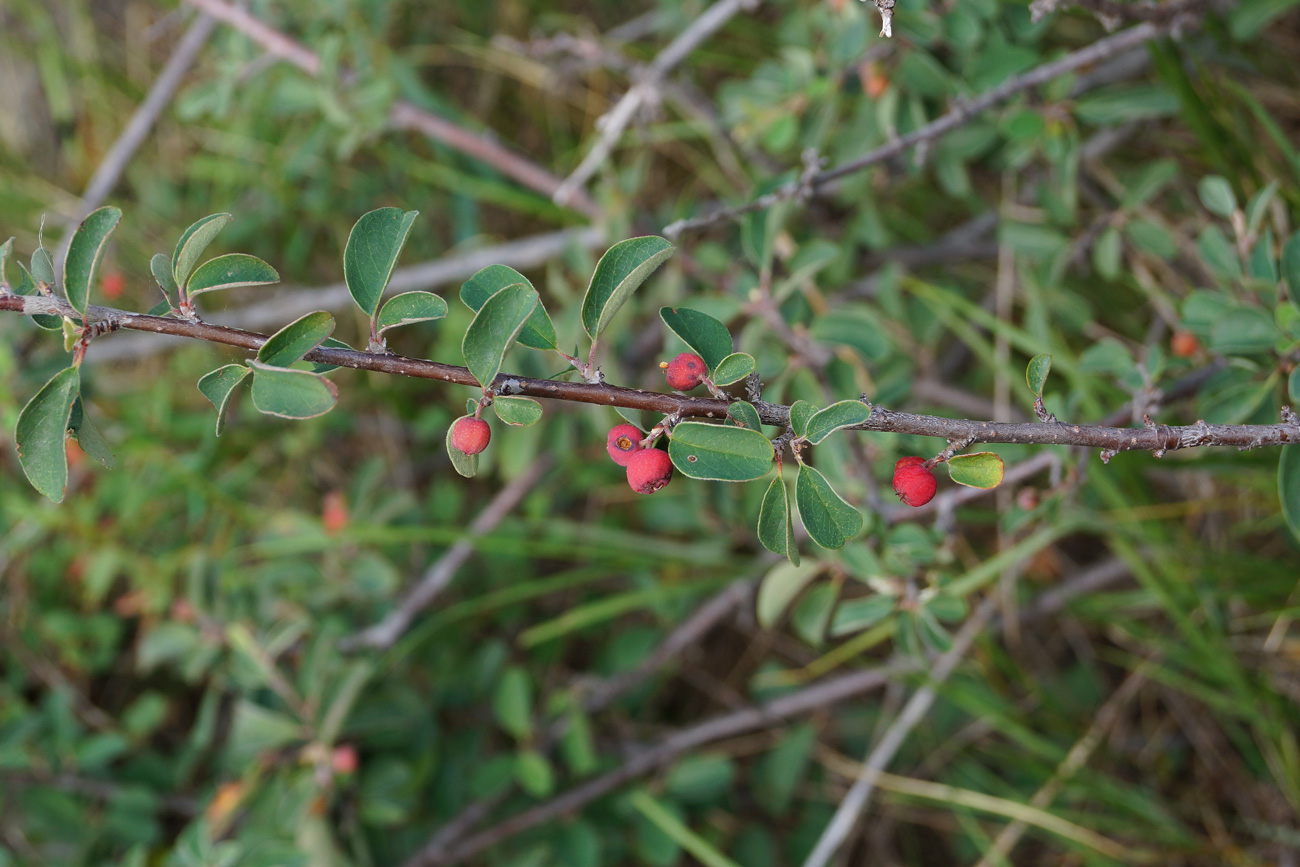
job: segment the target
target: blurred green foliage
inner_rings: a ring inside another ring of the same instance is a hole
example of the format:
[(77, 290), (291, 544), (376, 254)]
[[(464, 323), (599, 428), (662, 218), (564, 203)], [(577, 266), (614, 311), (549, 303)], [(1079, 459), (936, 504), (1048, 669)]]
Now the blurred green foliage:
[[(943, 650), (974, 594), (999, 593), (1008, 618), (1099, 566), (1123, 576), (1049, 614), (985, 636), (893, 764), (896, 772), (1025, 804), (1049, 781), (1127, 677), (1144, 680), (1046, 810), (1166, 864), (1275, 863), (1298, 847), (1297, 545), (1278, 503), (1278, 449), (1121, 454), (1106, 464), (1077, 450), (995, 446), (1010, 472), (1047, 452), (1052, 465), (940, 516), (913, 520), (886, 502), (894, 460), (940, 447), (917, 438), (837, 435), (816, 448), (812, 462), (866, 518), (866, 532), (839, 552), (776, 565), (752, 533), (766, 486), (677, 481), (651, 498), (634, 495), (601, 451), (613, 411), (549, 403), (538, 425), (497, 430), (473, 481), (454, 474), (442, 438), (472, 391), (340, 369), (340, 406), (306, 423), (267, 419), (236, 399), (220, 440), (197, 379), (240, 355), (199, 345), (97, 364), (93, 345), (82, 375), (88, 406), (117, 457), (111, 473), (74, 454), (67, 500), (56, 508), (25, 484), (10, 438), (23, 403), (67, 361), (58, 339), (10, 316), (0, 320), (0, 865), (364, 865), (401, 863), (471, 803), (492, 799), (480, 829), (620, 765), (648, 743), (735, 708), (789, 694), (819, 677)], [(659, 322), (658, 308), (683, 303), (726, 321), (775, 400), (823, 405), (862, 393), (885, 407), (976, 417), (1033, 416), (1023, 371), (1032, 356), (1053, 356), (1042, 399), (1062, 420), (1095, 421), (1131, 401), (1163, 422), (1272, 422), (1299, 399), (1300, 21), (1291, 0), (1245, 0), (1188, 31), (1017, 96), (922, 149), (847, 178), (830, 194), (682, 238), (677, 255), (629, 302), (602, 338), (602, 366), (612, 383), (663, 389), (656, 362), (684, 348)], [(579, 162), (629, 75), (708, 8), (701, 0), (249, 3), (248, 10), (320, 54), (323, 73), (311, 79), (222, 25), (110, 198), (125, 213), (103, 268), (126, 279), (119, 307), (147, 310), (158, 301), (148, 262), (205, 213), (236, 215), (211, 251), (256, 254), (293, 286), (338, 283), (349, 227), (381, 205), (421, 211), (401, 260), (408, 265), (584, 221), (471, 157), (385, 125), (397, 97), (500, 140), (560, 177)], [(1100, 22), (1076, 9), (1033, 22), (1024, 3), (974, 0), (946, 7), (899, 0), (889, 42), (870, 4), (771, 0), (733, 20), (670, 75), (657, 110), (638, 118), (590, 188), (609, 216), (609, 243), (766, 191), (796, 175), (810, 147), (835, 166), (921, 126), (968, 97), (1107, 35)], [(470, 858), (487, 865), (798, 864), (811, 849), (847, 785), (841, 755), (863, 756), (898, 706), (896, 688), (692, 749), (631, 784)], [(0, 10), (0, 231), (28, 261), (42, 220), (51, 247), (91, 175), (158, 73), (188, 16), (153, 0), (94, 3), (15, 1)], [(849, 860), (974, 864), (1007, 822), (959, 803), (883, 791)], [(545, 454), (555, 464), (501, 525), (481, 537), (451, 587), (391, 651), (342, 653), (340, 641), (381, 619), (492, 498)], [(593, 684), (631, 672), (719, 589), (762, 579), (756, 619), (752, 600), (596, 713), (581, 710)], [(576, 245), (530, 273), (564, 342), (580, 332), (580, 302), (599, 252)], [(395, 351), (455, 363), (471, 316), (450, 285), (448, 318), (393, 333)], [(1032, 827), (1011, 863), (1115, 863), (1078, 842)], [(502, 369), (541, 377), (559, 370), (539, 353), (513, 350)], [(1192, 398), (1157, 408), (1153, 392), (1209, 368)], [(276, 286), (220, 293), (209, 315), (275, 296)], [(336, 337), (364, 347), (369, 322), (339, 310)]]

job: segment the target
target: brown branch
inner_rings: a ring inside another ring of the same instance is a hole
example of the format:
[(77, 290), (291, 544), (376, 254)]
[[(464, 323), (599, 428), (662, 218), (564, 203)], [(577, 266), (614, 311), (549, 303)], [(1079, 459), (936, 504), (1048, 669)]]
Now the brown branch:
[[(428, 137), (493, 167), (527, 187), (550, 197), (560, 188), (562, 181), (541, 167), (497, 142), (492, 136), (470, 131), (404, 100), (393, 102), (388, 121), (397, 128), (419, 131)], [(190, 4), (234, 28), (262, 46), (268, 52), (287, 61), (314, 78), (320, 71), (320, 58), (300, 43), (263, 22), (245, 10), (219, 0), (187, 0)], [(576, 191), (565, 204), (590, 217), (599, 217), (600, 207), (582, 191)]]
[(721, 209), (704, 216), (676, 221), (663, 229), (663, 234), (671, 239), (747, 213), (764, 209), (793, 198), (805, 198), (831, 191), (835, 181), (901, 154), (918, 145), (931, 142), (973, 120), (980, 112), (1006, 101), (1018, 93), (1046, 83), (1062, 75), (1099, 62), (1148, 41), (1167, 35), (1184, 22), (1182, 17), (1166, 23), (1147, 22), (1096, 42), (1056, 60), (1009, 79), (1002, 84), (971, 100), (959, 102), (945, 114), (925, 125), (840, 166), (793, 181), (745, 205)]
[[(1268, 425), (1224, 425), (1201, 422), (1188, 426), (1151, 424), (1140, 429), (1064, 423), (1009, 423), (949, 418), (892, 411), (876, 406), (867, 422), (848, 429), (936, 437), (951, 442), (1078, 446), (1102, 449), (1103, 461), (1122, 451), (1145, 450), (1161, 455), (1170, 450), (1209, 446), (1247, 448), (1300, 443), (1300, 417), (1284, 406), (1281, 423)], [(649, 411), (686, 417), (724, 419), (729, 401), (639, 390), (598, 383), (569, 382), (501, 374), (491, 384), (498, 395), (519, 395)], [(265, 335), (204, 322), (132, 313), (111, 308), (90, 306), (87, 319), (109, 330), (125, 329), (194, 338), (256, 351), (268, 340)], [(304, 357), (309, 361), (477, 387), (477, 382), (465, 367), (396, 355), (317, 347)], [(63, 299), (50, 296), (0, 295), (0, 310), (30, 315), (41, 314), (80, 317)], [(759, 400), (755, 405), (764, 424), (785, 427), (789, 422), (789, 407)]]

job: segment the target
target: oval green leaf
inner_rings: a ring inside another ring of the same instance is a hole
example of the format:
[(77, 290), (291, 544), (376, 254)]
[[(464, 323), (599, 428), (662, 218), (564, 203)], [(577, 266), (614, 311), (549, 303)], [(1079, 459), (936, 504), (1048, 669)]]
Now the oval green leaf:
[(79, 367), (69, 367), (55, 374), (31, 399), (19, 414), (15, 431), (15, 440), (20, 461), (26, 476), (36, 490), (56, 503), (61, 502), (65, 493), (68, 471), (65, 441), (73, 406), (79, 395)]
[(1287, 284), (1291, 299), (1300, 298), (1300, 231), (1295, 231), (1283, 245), (1281, 257), (1281, 275)]
[(252, 397), (255, 408), (261, 413), (287, 419), (306, 419), (320, 416), (331, 410), (338, 401), (337, 387), (323, 376), (308, 371), (271, 367), (252, 360), (251, 365), (254, 371)]
[(1293, 446), (1283, 446), (1279, 463), (1278, 478), (1279, 494), (1283, 514), (1287, 523), (1297, 540), (1300, 540), (1300, 449)]
[(712, 377), (716, 386), (722, 386), (731, 384), (746, 377), (756, 369), (756, 363), (753, 357), (745, 353), (734, 353), (724, 358), (715, 368)]
[(10, 286), (7, 276), (7, 269), (8, 261), (11, 256), (15, 238), (11, 237), (2, 245), (0, 245), (0, 288), (8, 290)]
[(760, 543), (771, 552), (787, 557), (796, 567), (801, 561), (794, 533), (788, 494), (783, 480), (779, 474), (773, 480), (763, 498), (758, 519), (757, 532)]
[(806, 435), (808, 425), (812, 418), (818, 411), (816, 406), (806, 400), (796, 400), (789, 410), (790, 425), (796, 436), (801, 437)]
[(307, 353), (318, 346), (331, 335), (335, 327), (335, 319), (326, 311), (316, 311), (303, 316), (273, 334), (259, 350), (257, 354), (258, 360), (266, 365), (276, 367), (288, 367), (299, 360)]
[(413, 291), (394, 296), (385, 302), (376, 319), (376, 332), (381, 335), (388, 329), (415, 323), (438, 320), (445, 317), (448, 309), (446, 301), (436, 294), (424, 291)]
[(275, 269), (263, 260), (249, 254), (235, 253), (216, 257), (206, 262), (193, 271), (186, 289), (186, 296), (191, 299), (202, 293), (246, 286), (274, 284), (279, 281), (279, 276)]
[(830, 631), (831, 636), (837, 637), (861, 631), (877, 624), (893, 614), (897, 604), (897, 597), (886, 594), (872, 594), (874, 595), (842, 601), (833, 615)]
[(365, 314), (373, 319), (383, 292), (387, 285), (415, 218), (419, 212), (390, 207), (377, 209), (365, 214), (354, 224), (345, 247), (344, 256), (345, 281), (354, 300)]
[[(289, 365), (295, 369), (307, 370), (318, 374), (331, 372), (338, 369), (339, 365), (305, 360)], [(351, 346), (345, 342), (331, 336), (325, 339), (318, 348), (353, 350)]]
[[(18, 263), (21, 279), (15, 290), (17, 294), (27, 296), (39, 294), (39, 290), (31, 272), (19, 262)], [(53, 331), (62, 331), (63, 318), (56, 315), (40, 315), (31, 315), (32, 322), (44, 330)], [(34, 254), (33, 259), (33, 265), (37, 258)]]
[(53, 258), (47, 249), (42, 246), (32, 253), (30, 273), (36, 282), (38, 290), (41, 284), (52, 287), (56, 281), (54, 270)]
[[(451, 433), (459, 419), (455, 419), (448, 427), (445, 437), (445, 446), (452, 465), (457, 473), (466, 478), (473, 478), (477, 473), (479, 454), (468, 455), (453, 446), (451, 442)], [(472, 411), (467, 408), (467, 415), (460, 418), (471, 417)]]
[(762, 433), (728, 425), (715, 425), (698, 422), (682, 422), (673, 429), (668, 452), (673, 464), (685, 476), (696, 479), (741, 482), (758, 478), (770, 471), (775, 452), (771, 443)]
[(728, 415), (740, 426), (755, 431), (761, 432), (761, 419), (755, 407), (747, 401), (738, 401), (732, 402), (728, 408)]
[(1027, 384), (1033, 396), (1041, 398), (1046, 379), (1050, 371), (1052, 356), (1048, 354), (1041, 354), (1033, 357), (1027, 366), (1026, 375)]
[(625, 240), (609, 248), (598, 263), (583, 301), (581, 315), (584, 330), (595, 341), (627, 299), (675, 250), (667, 240), (657, 236), (647, 236)]
[(673, 308), (665, 307), (660, 310), (661, 319), (682, 341), (703, 359), (711, 372), (732, 353), (732, 339), (725, 325), (713, 317), (701, 312), (687, 308)]
[(229, 364), (207, 374), (200, 379), (197, 384), (198, 389), (214, 406), (217, 412), (215, 435), (219, 437), (224, 429), (226, 409), (236, 388), (252, 370), (242, 364)]
[(508, 425), (521, 426), (529, 426), (537, 422), (542, 417), (542, 408), (539, 402), (531, 398), (519, 396), (499, 396), (494, 399), (493, 406), (498, 417)]
[(1240, 355), (1271, 352), (1279, 335), (1275, 318), (1259, 308), (1241, 306), (1228, 309), (1211, 325), (1209, 341), (1210, 348), (1216, 352)]
[(785, 611), (802, 590), (822, 571), (823, 564), (818, 561), (811, 561), (807, 566), (790, 563), (781, 563), (772, 568), (763, 578), (758, 591), (756, 603), (756, 613), (759, 624), (764, 628), (770, 628), (777, 623)]
[(462, 342), (462, 352), (468, 368), (477, 381), (485, 388), (489, 387), (499, 372), (505, 354), (538, 304), (538, 293), (528, 286), (516, 284), (503, 288), (484, 303), (467, 330)]
[(1211, 212), (1223, 218), (1230, 218), (1237, 207), (1237, 202), (1231, 186), (1227, 180), (1219, 176), (1208, 176), (1201, 179), (1198, 185), (1199, 196), (1204, 206)]
[(175, 282), (169, 257), (165, 254), (160, 253), (154, 255), (150, 261), (150, 269), (160, 290), (163, 295), (169, 309), (175, 309), (179, 301), (179, 292)]
[[(477, 312), (488, 299), (506, 286), (521, 284), (533, 289), (531, 282), (516, 270), (504, 265), (492, 265), (479, 271), (461, 286), (460, 299), (472, 310)], [(517, 338), (520, 344), (540, 350), (556, 350), (558, 346), (554, 325), (540, 298), (538, 305)]]
[(70, 305), (84, 317), (89, 303), (91, 289), (109, 237), (117, 226), (122, 216), (120, 209), (106, 205), (94, 211), (83, 220), (73, 235), (64, 264), (64, 290)]
[(992, 452), (959, 455), (950, 459), (946, 465), (953, 481), (965, 486), (984, 489), (994, 488), (1001, 483), (1004, 473), (1004, 462), (1000, 456)]
[(820, 443), (834, 431), (865, 423), (870, 417), (871, 409), (859, 400), (844, 400), (831, 405), (815, 413), (807, 422), (805, 436), (809, 443), (816, 445)]
[(194, 223), (183, 233), (176, 246), (172, 258), (172, 268), (173, 280), (176, 286), (185, 288), (191, 274), (206, 248), (221, 230), (234, 219), (230, 213), (219, 213), (204, 218)]
[(800, 469), (796, 485), (796, 499), (802, 521), (811, 539), (823, 548), (838, 549), (861, 532), (864, 525), (864, 519), (859, 511), (840, 497), (821, 473), (813, 467), (803, 464)]
[(116, 465), (115, 457), (106, 441), (86, 412), (82, 398), (78, 396), (74, 403), (68, 424), (69, 432), (86, 454), (99, 462), (107, 469), (114, 469)]

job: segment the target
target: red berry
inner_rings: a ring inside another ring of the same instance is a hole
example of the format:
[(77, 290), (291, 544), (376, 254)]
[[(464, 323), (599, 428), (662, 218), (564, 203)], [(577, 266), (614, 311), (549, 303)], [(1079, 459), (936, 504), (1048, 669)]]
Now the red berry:
[(1171, 352), (1178, 358), (1189, 358), (1197, 354), (1200, 349), (1199, 341), (1195, 335), (1185, 331), (1176, 331), (1171, 338)]
[(125, 279), (121, 273), (112, 270), (104, 275), (101, 282), (102, 289), (106, 297), (111, 300), (118, 298), (123, 294), (125, 287)]
[(331, 767), (336, 774), (343, 775), (350, 775), (356, 773), (359, 763), (357, 751), (353, 745), (344, 744), (334, 748), (330, 759)]
[(641, 449), (642, 431), (630, 424), (621, 424), (610, 430), (607, 439), (607, 451), (611, 459), (619, 466), (627, 467), (633, 455)]
[(666, 376), (667, 384), (672, 388), (679, 391), (688, 391), (699, 385), (707, 373), (707, 366), (701, 357), (692, 353), (681, 353), (666, 365)]
[(325, 533), (332, 536), (340, 532), (348, 526), (350, 518), (346, 499), (341, 491), (330, 491), (323, 496), (322, 507), (322, 523)]
[(453, 427), (451, 435), (451, 445), (467, 455), (474, 455), (483, 452), (489, 444), (491, 433), (489, 425), (481, 419), (469, 417), (464, 417), (457, 420)]
[(896, 464), (893, 479), (894, 490), (902, 502), (913, 507), (919, 507), (929, 502), (937, 491), (937, 480), (931, 471), (924, 466), (925, 459), (915, 456), (908, 456), (898, 460)]
[(673, 467), (668, 454), (661, 450), (651, 448), (638, 450), (632, 454), (627, 467), (628, 482), (634, 491), (644, 494), (654, 493), (666, 485), (672, 477)]

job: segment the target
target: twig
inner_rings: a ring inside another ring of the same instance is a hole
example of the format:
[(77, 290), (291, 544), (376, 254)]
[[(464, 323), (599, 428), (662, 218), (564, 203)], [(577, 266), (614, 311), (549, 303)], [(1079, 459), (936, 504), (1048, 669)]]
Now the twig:
[(596, 122), (600, 135), (578, 167), (563, 181), (553, 195), (556, 204), (567, 205), (572, 197), (579, 193), (591, 177), (607, 159), (622, 133), (641, 107), (658, 99), (659, 86), (667, 72), (684, 60), (689, 54), (741, 10), (755, 7), (760, 0), (719, 0), (657, 55), (655, 59), (614, 107)]
[(831, 821), (804, 863), (804, 867), (824, 867), (849, 835), (866, 806), (874, 787), (875, 773), (885, 769), (912, 730), (928, 711), (936, 696), (935, 686), (943, 683), (959, 663), (997, 609), (996, 597), (984, 600), (954, 637), (952, 647), (935, 662), (929, 673), (927, 684), (916, 691), (864, 762), (857, 780), (842, 801)]
[[(417, 130), (432, 139), (493, 167), (529, 188), (549, 196), (553, 195), (562, 183), (559, 179), (538, 165), (500, 144), (492, 136), (472, 132), (404, 100), (397, 100), (390, 109), (389, 122), (398, 128)], [(300, 43), (266, 24), (245, 10), (219, 0), (187, 0), (190, 4), (220, 20), (252, 39), (268, 51), (314, 77), (319, 74), (320, 62), (318, 56)], [(579, 193), (566, 204), (591, 218), (600, 214), (599, 206), (587, 195)]]
[[(538, 267), (572, 247), (595, 249), (606, 243), (606, 232), (602, 227), (592, 226), (546, 233), (445, 257), (395, 270), (385, 292), (385, 296), (415, 290), (432, 291), (447, 285), (457, 284), (483, 268), (495, 264), (505, 264), (520, 270)], [(346, 283), (339, 282), (317, 287), (280, 287), (273, 299), (213, 314), (225, 325), (254, 330), (276, 326), (316, 310), (339, 310), (353, 305)], [(142, 335), (125, 335), (97, 347), (91, 359), (99, 362), (138, 359), (166, 351), (173, 346), (172, 342)]]
[(415, 617), (431, 604), (448, 586), (457, 572), (474, 551), (476, 539), (494, 529), (534, 486), (550, 466), (551, 458), (543, 454), (535, 460), (525, 473), (515, 478), (499, 491), (456, 542), (430, 566), (418, 583), (406, 593), (399, 605), (378, 623), (340, 641), (340, 650), (348, 652), (364, 647), (383, 651), (391, 648), (409, 628)]
[(115, 186), (129, 162), (148, 135), (157, 119), (170, 102), (180, 83), (216, 26), (216, 20), (208, 15), (200, 13), (181, 38), (144, 99), (107, 152), (89, 181), (71, 219), (67, 221), (55, 258), (56, 270), (60, 269), (75, 230), (81, 220), (100, 205)]
[(1168, 34), (1179, 24), (1180, 20), (1168, 23), (1144, 23), (1099, 41), (1017, 76), (973, 99), (959, 103), (939, 118), (838, 167), (784, 185), (772, 192), (744, 205), (721, 209), (704, 216), (676, 221), (663, 229), (663, 234), (671, 238), (710, 226), (717, 222), (769, 207), (785, 200), (826, 192), (835, 181), (898, 155), (918, 145), (931, 142), (973, 120), (980, 112), (1006, 101), (1018, 93), (1048, 82), (1059, 76), (1099, 62), (1135, 46)]
[[(1127, 428), (1061, 423), (1049, 424), (979, 421), (904, 413), (874, 407), (868, 422), (846, 429), (918, 435), (971, 443), (1004, 443), (1077, 446), (1102, 449), (1103, 461), (1122, 451), (1143, 450), (1156, 452), (1197, 447), (1253, 448), (1300, 443), (1300, 421), (1288, 407), (1283, 408), (1283, 422), (1269, 425), (1212, 425), (1201, 420), (1190, 426), (1153, 425), (1149, 427)], [(726, 418), (729, 401), (645, 391), (599, 383), (569, 382), (501, 374), (490, 384), (496, 395), (520, 395), (642, 410), (685, 417)], [(90, 306), (86, 319), (114, 330), (124, 329), (195, 338), (255, 351), (267, 341), (266, 335), (203, 322), (133, 313), (111, 308)], [(467, 368), (397, 355), (318, 347), (304, 356), (306, 360), (475, 387), (479, 385)], [(57, 297), (4, 295), (0, 297), (0, 310), (32, 315), (45, 314), (81, 318), (65, 300)], [(764, 424), (783, 427), (789, 424), (789, 407), (758, 400), (755, 406)]]

